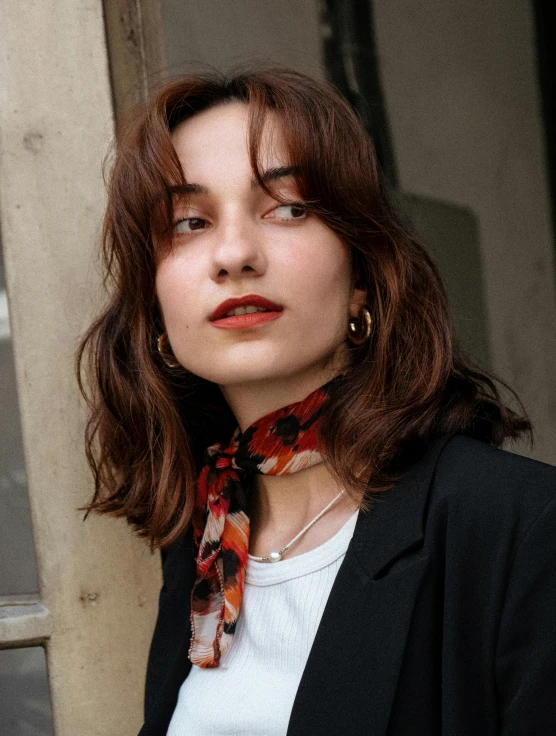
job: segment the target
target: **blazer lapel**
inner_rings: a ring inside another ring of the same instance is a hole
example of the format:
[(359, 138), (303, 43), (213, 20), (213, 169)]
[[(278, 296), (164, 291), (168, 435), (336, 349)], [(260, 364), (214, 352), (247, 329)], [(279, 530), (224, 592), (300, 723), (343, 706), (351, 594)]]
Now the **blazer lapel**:
[(422, 552), (423, 522), (426, 500), (438, 457), (450, 436), (443, 435), (431, 441), (425, 454), (390, 492), (375, 496), (376, 501), (368, 514), (360, 513), (351, 542), (330, 594), (294, 701), (287, 734), (293, 736), (321, 733), (331, 736), (360, 736), (364, 733), (381, 736), (386, 733), (415, 602), (426, 570), (428, 559)]

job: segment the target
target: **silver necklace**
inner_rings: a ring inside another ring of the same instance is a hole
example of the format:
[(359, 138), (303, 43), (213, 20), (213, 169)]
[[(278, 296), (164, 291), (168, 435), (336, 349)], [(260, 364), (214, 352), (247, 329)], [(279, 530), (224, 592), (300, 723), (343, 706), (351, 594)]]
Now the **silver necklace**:
[(278, 551), (272, 551), (266, 556), (256, 556), (248, 554), (249, 559), (262, 562), (277, 562), (281, 560), (283, 554), (314, 524), (322, 517), (325, 513), (340, 497), (345, 491), (343, 488), (338, 495), (308, 524), (285, 546)]

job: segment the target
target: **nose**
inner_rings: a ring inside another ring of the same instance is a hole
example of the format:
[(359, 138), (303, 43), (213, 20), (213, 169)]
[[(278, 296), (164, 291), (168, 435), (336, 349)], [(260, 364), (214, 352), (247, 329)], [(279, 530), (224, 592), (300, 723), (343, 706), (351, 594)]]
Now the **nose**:
[(256, 224), (244, 216), (242, 217), (230, 217), (225, 222), (221, 222), (215, 237), (214, 247), (212, 253), (212, 276), (214, 280), (220, 281), (226, 278), (236, 280), (248, 277), (254, 277), (263, 275), (267, 267), (267, 260), (261, 235), (257, 230)]

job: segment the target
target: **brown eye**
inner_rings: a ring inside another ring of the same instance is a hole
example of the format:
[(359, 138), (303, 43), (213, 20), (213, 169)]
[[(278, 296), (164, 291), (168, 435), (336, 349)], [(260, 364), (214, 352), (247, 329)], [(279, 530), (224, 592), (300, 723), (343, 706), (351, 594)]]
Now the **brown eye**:
[(307, 209), (306, 205), (299, 203), (283, 204), (276, 208), (276, 212), (280, 219), (290, 220), (295, 219), (302, 219), (307, 213)]
[(185, 218), (175, 223), (174, 227), (175, 233), (188, 233), (197, 230), (204, 229), (206, 221), (201, 218)]

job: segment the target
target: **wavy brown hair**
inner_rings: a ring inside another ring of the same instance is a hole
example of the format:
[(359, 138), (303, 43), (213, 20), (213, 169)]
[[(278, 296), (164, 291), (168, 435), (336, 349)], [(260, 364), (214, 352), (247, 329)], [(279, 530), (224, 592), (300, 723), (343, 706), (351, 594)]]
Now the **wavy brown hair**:
[(265, 116), (270, 109), (279, 116), (291, 165), (297, 168), (296, 182), (304, 202), (351, 248), (353, 283), (366, 290), (374, 327), (370, 340), (358, 347), (350, 346), (348, 364), (325, 414), (321, 440), (333, 474), (365, 508), (373, 493), (388, 491), (432, 435), (440, 433), (465, 433), (497, 446), (505, 439), (533, 433), (520, 403), (520, 414), (505, 406), (494, 378), (462, 356), (454, 344), (446, 295), (437, 269), (408, 226), (394, 211), (384, 187), (373, 144), (355, 113), (332, 87), (292, 70), (277, 68), (242, 72), (231, 76), (213, 74), (182, 77), (162, 88), (124, 128), (115, 146), (102, 239), (108, 305), (84, 335), (77, 357), (78, 382), (91, 410), (86, 433), (86, 451), (95, 479), (95, 493), (87, 509), (124, 517), (154, 547), (168, 547), (189, 525), (203, 448), (212, 442), (229, 438), (236, 424), (218, 386), (181, 369), (168, 369), (157, 352), (155, 341), (164, 328), (155, 293), (155, 270), (161, 247), (171, 247), (172, 188), (186, 183), (169, 135), (178, 123), (212, 106), (239, 100), (249, 105), (249, 153), (254, 174), (262, 188), (273, 195), (271, 186), (262, 180), (258, 157)]

